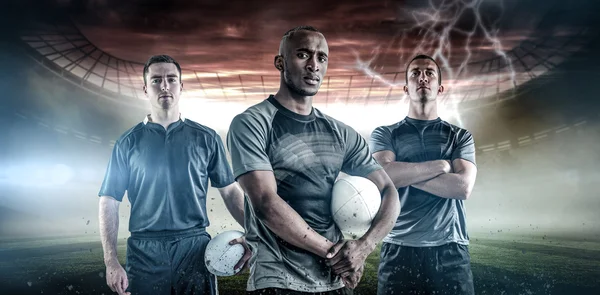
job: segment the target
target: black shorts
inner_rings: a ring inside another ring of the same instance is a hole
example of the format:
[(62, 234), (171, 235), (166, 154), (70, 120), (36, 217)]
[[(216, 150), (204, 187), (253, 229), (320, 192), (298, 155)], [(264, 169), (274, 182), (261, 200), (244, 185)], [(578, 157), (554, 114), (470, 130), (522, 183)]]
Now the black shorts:
[(384, 243), (381, 250), (381, 258), (378, 273), (378, 295), (391, 294), (452, 294), (469, 295), (474, 294), (473, 278), (470, 266), (470, 257), (468, 246), (455, 243), (434, 247), (409, 247), (388, 243)]
[(345, 287), (340, 289), (330, 291), (313, 293), (296, 291), (287, 289), (273, 288), (260, 289), (255, 291), (247, 291), (246, 293), (249, 295), (353, 295), (353, 290)]
[(216, 295), (216, 278), (207, 269), (204, 262), (204, 255), (206, 247), (211, 238), (205, 230), (200, 228), (181, 231), (138, 233), (133, 233), (127, 242), (126, 269), (129, 285), (127, 289), (132, 294), (154, 294), (159, 295), (166, 294), (187, 294)]

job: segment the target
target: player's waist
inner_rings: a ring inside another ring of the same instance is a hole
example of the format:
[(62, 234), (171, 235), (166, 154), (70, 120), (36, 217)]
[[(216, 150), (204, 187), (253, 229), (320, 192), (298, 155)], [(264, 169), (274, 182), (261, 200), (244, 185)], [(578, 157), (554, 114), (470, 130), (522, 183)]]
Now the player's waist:
[(131, 235), (132, 238), (145, 238), (156, 239), (160, 238), (183, 237), (194, 236), (204, 234), (206, 234), (206, 228), (198, 226), (197, 227), (187, 228), (189, 229), (175, 230), (151, 231), (132, 232)]
[[(249, 281), (256, 289), (267, 288), (280, 288), (308, 292), (323, 292), (332, 290), (342, 287), (340, 277), (334, 274), (332, 269), (320, 261), (324, 260), (314, 256), (308, 256), (303, 259), (288, 259), (289, 257), (284, 258), (279, 261), (270, 261), (270, 259), (263, 260), (259, 258), (251, 262), (254, 269), (250, 275)], [(283, 254), (281, 256), (285, 257), (287, 255)]]
[(465, 245), (469, 245), (469, 238), (467, 232), (454, 232), (452, 231), (448, 232), (444, 230), (425, 232), (399, 232), (392, 230), (383, 240), (383, 242), (404, 246), (415, 247), (433, 247), (451, 243), (456, 243)]

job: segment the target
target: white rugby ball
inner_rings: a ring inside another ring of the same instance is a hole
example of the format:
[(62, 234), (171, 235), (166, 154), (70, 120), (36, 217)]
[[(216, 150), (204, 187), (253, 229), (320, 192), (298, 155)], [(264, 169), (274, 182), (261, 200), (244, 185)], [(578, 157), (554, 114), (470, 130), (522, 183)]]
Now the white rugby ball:
[(332, 215), (335, 222), (347, 239), (357, 239), (363, 236), (369, 229), (373, 220), (379, 209), (381, 202), (381, 196), (378, 188), (372, 181), (366, 178), (355, 176), (349, 176), (338, 179), (334, 184), (332, 193), (331, 210)]
[(242, 232), (234, 230), (230, 230), (219, 234), (211, 240), (208, 243), (205, 253), (205, 264), (208, 270), (215, 275), (220, 276), (232, 276), (242, 269), (234, 270), (234, 266), (237, 264), (244, 254), (245, 250), (241, 244), (230, 245), (229, 242), (232, 240), (243, 236)]

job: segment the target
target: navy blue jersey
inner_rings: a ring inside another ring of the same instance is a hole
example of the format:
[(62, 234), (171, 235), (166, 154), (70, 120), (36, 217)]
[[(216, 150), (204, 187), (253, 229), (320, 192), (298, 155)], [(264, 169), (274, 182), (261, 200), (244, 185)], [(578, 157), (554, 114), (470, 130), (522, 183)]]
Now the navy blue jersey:
[(116, 141), (103, 183), (99, 193), (100, 196), (109, 196), (121, 202), (125, 191), (132, 206), (129, 224), (129, 232), (180, 230), (196, 227), (207, 227), (209, 222), (206, 210), (206, 199), (209, 178), (212, 186), (218, 188), (227, 186), (234, 181), (221, 138), (214, 130), (188, 119), (183, 118), (173, 123), (166, 129), (161, 125), (149, 121), (147, 116), (144, 121), (127, 131)]

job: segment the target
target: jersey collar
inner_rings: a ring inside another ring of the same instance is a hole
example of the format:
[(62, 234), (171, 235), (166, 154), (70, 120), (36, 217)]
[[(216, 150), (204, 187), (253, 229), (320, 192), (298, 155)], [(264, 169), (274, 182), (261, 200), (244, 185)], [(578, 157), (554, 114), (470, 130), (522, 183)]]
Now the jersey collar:
[[(144, 118), (142, 122), (143, 122), (144, 125), (147, 125), (148, 122), (152, 122), (151, 115), (152, 114), (147, 114)], [(185, 117), (180, 113), (179, 119), (183, 122), (185, 122)]]

